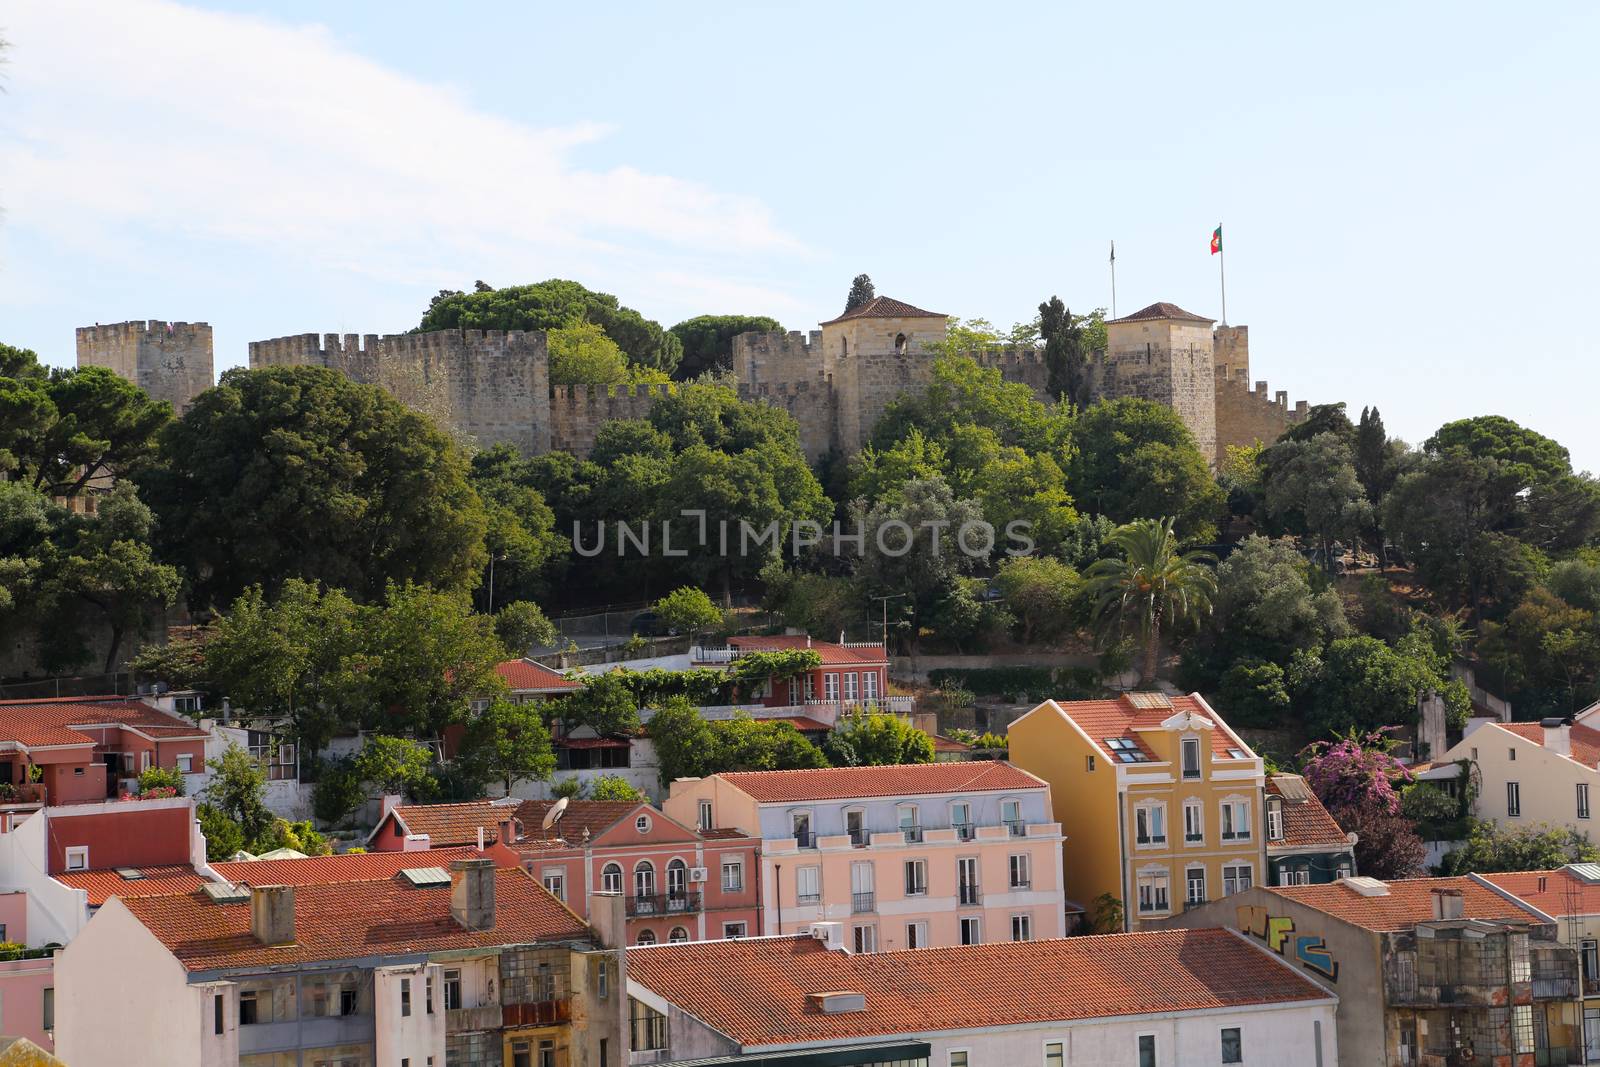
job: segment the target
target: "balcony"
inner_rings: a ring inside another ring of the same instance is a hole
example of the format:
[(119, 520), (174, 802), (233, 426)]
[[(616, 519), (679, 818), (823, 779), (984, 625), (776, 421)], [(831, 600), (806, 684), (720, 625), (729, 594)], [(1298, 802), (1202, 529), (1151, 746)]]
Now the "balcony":
[(701, 894), (698, 890), (682, 893), (633, 895), (628, 898), (626, 908), (629, 917), (694, 913), (701, 910)]
[(816, 835), (809, 831), (804, 831), (796, 830), (793, 835), (795, 843), (795, 847), (799, 849), (810, 849), (816, 847)]
[(855, 892), (851, 893), (852, 914), (864, 914), (873, 912), (875, 908), (875, 892)]
[(977, 885), (961, 884), (959, 888), (959, 905), (964, 906), (975, 906), (981, 904), (981, 893)]
[(1009, 887), (1011, 891), (1016, 892), (1031, 890), (1031, 878), (1019, 879), (1013, 878), (1010, 882)]
[(923, 843), (923, 831), (920, 825), (902, 825), (900, 829), (906, 843), (911, 844)]
[(446, 1009), (446, 1032), (453, 1033), (469, 1031), (499, 1029), (503, 1026), (501, 1005), (489, 1004), (471, 1008), (453, 1009)]
[(505, 1028), (565, 1023), (571, 1021), (571, 1001), (566, 999), (505, 1005), (501, 1008), (502, 1024)]
[(970, 823), (954, 824), (958, 840), (964, 842), (972, 841), (976, 835), (976, 827)]
[[(1004, 822), (1010, 837), (1022, 837), (1026, 836), (1027, 830), (1025, 821), (1019, 820), (1007, 820)], [(1164, 836), (1160, 840), (1165, 841)]]
[(798, 893), (796, 899), (796, 903), (800, 906), (815, 905), (821, 903), (821, 897), (820, 893)]
[(851, 847), (856, 848), (866, 847), (868, 840), (868, 832), (863, 828), (857, 827), (848, 830), (848, 835), (851, 843)]

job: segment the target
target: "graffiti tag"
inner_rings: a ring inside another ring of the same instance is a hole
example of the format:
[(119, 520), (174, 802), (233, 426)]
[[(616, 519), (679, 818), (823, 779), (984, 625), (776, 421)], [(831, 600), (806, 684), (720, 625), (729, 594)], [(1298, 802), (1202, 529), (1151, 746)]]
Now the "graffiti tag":
[(1281, 956), (1286, 956), (1285, 948), (1292, 944), (1293, 958), (1309, 969), (1333, 981), (1338, 981), (1339, 965), (1321, 936), (1295, 935), (1295, 925), (1291, 918), (1284, 916), (1270, 916), (1265, 907), (1257, 905), (1240, 905), (1236, 911), (1239, 929), (1264, 941), (1270, 949)]

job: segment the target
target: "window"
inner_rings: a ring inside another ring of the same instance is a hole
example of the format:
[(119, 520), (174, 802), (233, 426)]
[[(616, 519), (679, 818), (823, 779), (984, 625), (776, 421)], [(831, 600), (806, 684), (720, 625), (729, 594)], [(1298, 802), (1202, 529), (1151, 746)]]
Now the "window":
[(77, 777), (83, 777), (86, 772), (84, 767), (73, 767), (73, 774)]
[(791, 829), (798, 848), (810, 848), (812, 843), (810, 812), (793, 812), (791, 816)]
[(636, 818), (635, 825), (636, 831), (642, 834), (648, 833), (651, 829), (652, 823), (650, 816), (646, 814), (641, 814)]
[(1223, 869), (1224, 895), (1230, 895), (1251, 888), (1253, 884), (1253, 871), (1249, 864), (1243, 865), (1225, 865)]
[(462, 978), (460, 969), (446, 969), (443, 973), (444, 1006), (446, 1011), (460, 1010), (462, 1006)]
[(868, 837), (864, 825), (864, 812), (858, 808), (845, 811), (845, 820), (847, 833), (853, 847), (864, 847), (868, 842)]
[(744, 922), (724, 922), (722, 929), (722, 934), (725, 939), (735, 939), (747, 936), (747, 924)]
[(969, 1067), (968, 1051), (964, 1050), (951, 1050), (949, 1053), (949, 1067)]
[(823, 675), (824, 691), (824, 700), (830, 702), (837, 702), (839, 694), (838, 689), (838, 674), (830, 672)]
[(1064, 1042), (1047, 1042), (1044, 1047), (1044, 1067), (1064, 1067)]
[(1028, 853), (1012, 854), (1009, 858), (1009, 887), (1014, 890), (1031, 888), (1031, 858)]
[(981, 930), (981, 919), (977, 917), (963, 917), (960, 921), (960, 945), (974, 945), (982, 943)]
[(658, 1012), (636, 999), (630, 998), (630, 1026), (631, 1048), (636, 1051), (662, 1050), (668, 1047), (668, 1021), (666, 1016)]
[[(609, 1067), (609, 1038), (600, 1038), (599, 1043), (599, 1067)], [(430, 1067), (431, 1067), (431, 1056), (430, 1058)]]
[(674, 858), (668, 863), (666, 871), (667, 881), (667, 892), (670, 907), (681, 909), (686, 908), (688, 891), (688, 868), (682, 859)]
[(1535, 1049), (1533, 1006), (1528, 1004), (1514, 1005), (1512, 1011), (1513, 1048), (1516, 1053), (1532, 1053)]
[(652, 946), (657, 944), (657, 938), (655, 934), (652, 930), (646, 929), (640, 932), (637, 936), (635, 944), (638, 946)]
[(1221, 1029), (1221, 1063), (1226, 1064), (1238, 1064), (1243, 1062), (1242, 1048), (1241, 1029), (1236, 1027)]
[(1200, 746), (1198, 738), (1184, 738), (1181, 743), (1182, 777), (1187, 780), (1199, 779), (1201, 775), (1200, 760)]
[(46, 987), (42, 992), (42, 1028), (47, 1031), (53, 1031), (55, 1027), (54, 1019), (55, 1007), (55, 995), (53, 987)]
[(1170, 888), (1170, 875), (1164, 871), (1153, 871), (1140, 874), (1137, 880), (1137, 895), (1138, 911), (1142, 914), (1164, 913), (1170, 910), (1169, 892)]
[(1204, 867), (1191, 867), (1186, 870), (1186, 905), (1191, 906), (1202, 904), (1206, 901), (1206, 873)]
[(815, 676), (811, 673), (806, 673), (803, 678), (803, 690), (804, 698), (808, 701), (814, 699), (815, 693)]
[(689, 935), (686, 929), (680, 925), (672, 928), (669, 934), (669, 943), (683, 943), (689, 941)]
[(1155, 847), (1166, 843), (1165, 817), (1165, 804), (1151, 802), (1145, 802), (1135, 807), (1136, 846)]
[(655, 893), (655, 872), (653, 864), (648, 859), (637, 863), (634, 873), (634, 892), (636, 897), (643, 898), (652, 897)]
[(876, 951), (876, 926), (871, 924), (855, 925), (852, 930), (854, 951), (859, 954), (864, 953), (871, 953)]
[(1012, 941), (1017, 942), (1031, 941), (1031, 914), (1017, 914), (1011, 916), (1011, 923)]
[(616, 863), (607, 863), (603, 869), (602, 874), (602, 891), (608, 893), (622, 893), (622, 886), (623, 872), (621, 866)]
[(1114, 759), (1124, 764), (1146, 762), (1147, 758), (1131, 738), (1104, 738), (1104, 743)]
[(400, 981), (400, 1013), (402, 1017), (407, 1017), (411, 1015), (411, 983), (409, 978), (402, 978)]
[(1002, 822), (1008, 829), (1010, 836), (1017, 837), (1026, 836), (1026, 827), (1020, 811), (1020, 801), (1011, 799), (1001, 801)]
[(597, 994), (599, 999), (609, 999), (610, 973), (609, 961), (603, 959), (598, 962), (597, 985)]
[(565, 902), (564, 878), (564, 870), (547, 870), (543, 874), (542, 883), (549, 892), (559, 900)]
[(1221, 805), (1222, 827), (1222, 841), (1246, 841), (1251, 838), (1250, 807), (1248, 800), (1224, 800)]
[(905, 896), (917, 896), (926, 895), (927, 891), (926, 868), (926, 861), (922, 859), (907, 861), (904, 866), (905, 880)]
[(224, 1031), (225, 1009), (224, 996), (216, 993), (213, 997), (213, 1022), (214, 1034), (221, 1035)]
[(923, 840), (918, 807), (914, 805), (901, 805), (897, 810), (899, 827), (906, 843), (919, 843)]
[(1139, 1067), (1157, 1067), (1156, 1052), (1156, 1039), (1154, 1035), (1148, 1034), (1138, 1036)]
[[(1507, 817), (1520, 817), (1520, 786), (1519, 782), (1509, 781), (1507, 785)], [(69, 860), (69, 869), (71, 869)]]
[(701, 800), (698, 804), (698, 824), (701, 831), (709, 830), (714, 827), (712, 802), (708, 800)]
[(906, 948), (913, 949), (928, 947), (928, 940), (927, 923), (922, 921), (906, 923)]
[(73, 846), (65, 848), (65, 862), (67, 871), (76, 871), (87, 870), (89, 866), (88, 859), (88, 846)]
[(724, 859), (721, 864), (721, 883), (723, 892), (741, 892), (743, 888), (743, 866), (742, 861), (737, 859), (730, 860)]
[(848, 672), (844, 674), (844, 700), (848, 702), (852, 702), (856, 701), (858, 693), (857, 688), (858, 680), (858, 676), (857, 672)]
[(424, 981), (425, 987), (425, 1014), (434, 1014), (434, 977), (432, 973), (426, 973)]
[(1594, 982), (1600, 978), (1600, 942), (1594, 939), (1586, 939), (1581, 942), (1581, 953), (1582, 975), (1585, 982)]
[(970, 803), (960, 802), (951, 805), (951, 825), (957, 831), (958, 839), (964, 841), (972, 840), (974, 833), (974, 828), (972, 820)]
[(861, 675), (864, 702), (875, 703), (878, 696), (878, 676), (876, 672), (866, 672)]
[(254, 991), (240, 992), (239, 1001), (239, 1025), (255, 1025), (258, 1021), (258, 1012), (257, 993)]
[(1577, 819), (1590, 819), (1589, 786), (1585, 783), (1576, 784), (1577, 806)]
[(1203, 817), (1203, 803), (1196, 799), (1185, 800), (1183, 807), (1184, 815), (1184, 840), (1186, 844), (1203, 844), (1204, 840)]
[(1514, 747), (1508, 748), (1508, 761), (1516, 761), (1517, 753)]
[(179, 772), (187, 774), (192, 772), (193, 755), (186, 753), (181, 753), (176, 756), (176, 767)]
[(339, 1012), (340, 1016), (350, 1016), (357, 1014), (358, 1004), (357, 991), (351, 987), (340, 990), (340, 997)]
[(851, 909), (853, 914), (869, 913), (875, 910), (875, 870), (872, 862), (853, 862), (851, 866)]
[(1283, 820), (1282, 799), (1278, 797), (1268, 797), (1265, 802), (1266, 833), (1269, 841), (1279, 841), (1283, 839)]
[(975, 906), (981, 902), (978, 878), (978, 861), (976, 857), (960, 857), (957, 862), (958, 884), (958, 901), (961, 906)]
[(1096, 760), (1094, 754), (1090, 754), (1085, 756), (1085, 766), (1086, 772), (1093, 772), (1096, 768)]
[(797, 904), (802, 905), (816, 904), (820, 902), (820, 880), (821, 870), (820, 866), (804, 866), (797, 869)]

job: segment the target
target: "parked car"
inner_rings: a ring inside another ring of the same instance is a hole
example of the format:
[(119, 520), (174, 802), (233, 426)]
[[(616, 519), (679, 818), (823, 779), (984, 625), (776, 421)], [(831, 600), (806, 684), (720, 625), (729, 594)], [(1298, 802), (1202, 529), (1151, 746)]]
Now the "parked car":
[(635, 635), (647, 637), (653, 637), (675, 635), (678, 631), (667, 626), (658, 613), (652, 610), (647, 610), (635, 615), (630, 624), (630, 632)]

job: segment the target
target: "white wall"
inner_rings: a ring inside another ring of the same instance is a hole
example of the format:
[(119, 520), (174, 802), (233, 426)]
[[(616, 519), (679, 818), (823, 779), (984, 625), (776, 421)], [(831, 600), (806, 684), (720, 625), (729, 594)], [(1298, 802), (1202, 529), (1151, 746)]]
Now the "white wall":
[(87, 921), (88, 895), (86, 891), (67, 887), (48, 876), (46, 837), (48, 830), (48, 810), (42, 810), (32, 814), (16, 825), (10, 833), (0, 834), (0, 888), (27, 893), (27, 944), (35, 948), (54, 943), (65, 944), (78, 934)]
[[(438, 1066), (444, 1063), (446, 1030), (441, 967), (436, 964), (401, 965), (374, 968), (374, 998), (376, 1033), (376, 1064), (397, 1064), (408, 1058), (413, 1065), (425, 1064), (431, 1055)], [(410, 1015), (402, 1016), (402, 981), (410, 982)], [(431, 976), (433, 993), (432, 1012), (428, 1011), (427, 980)]]

